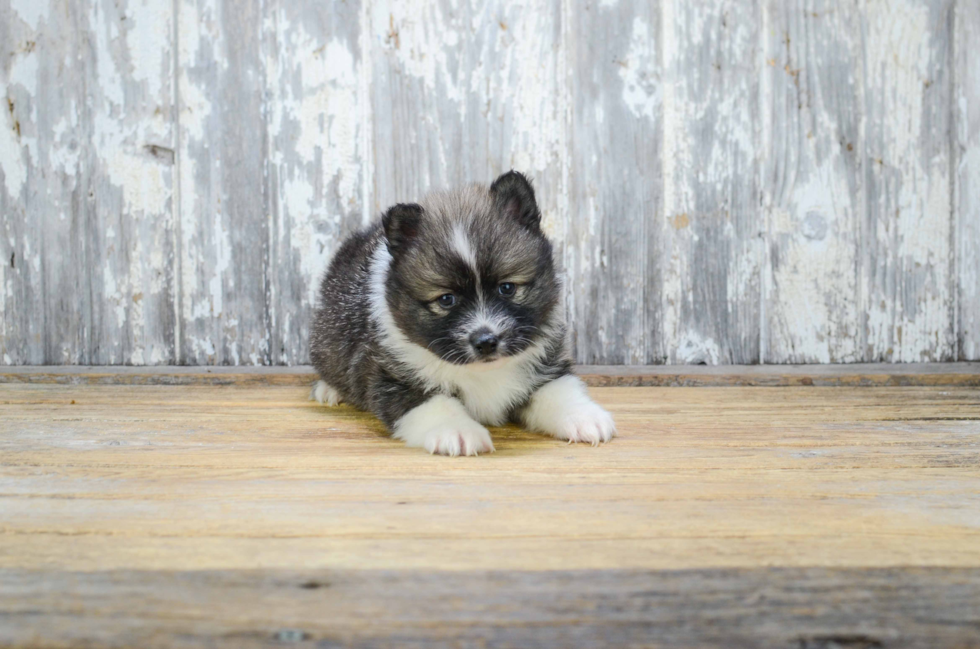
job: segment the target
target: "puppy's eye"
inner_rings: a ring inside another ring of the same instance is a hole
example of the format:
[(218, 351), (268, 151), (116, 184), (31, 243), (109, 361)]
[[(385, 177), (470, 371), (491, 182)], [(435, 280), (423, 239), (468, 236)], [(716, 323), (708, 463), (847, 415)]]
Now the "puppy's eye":
[(456, 296), (450, 293), (448, 293), (441, 296), (436, 300), (439, 305), (447, 309), (453, 307), (456, 303)]
[(516, 285), (510, 282), (501, 283), (498, 287), (498, 292), (503, 296), (513, 296), (516, 290)]

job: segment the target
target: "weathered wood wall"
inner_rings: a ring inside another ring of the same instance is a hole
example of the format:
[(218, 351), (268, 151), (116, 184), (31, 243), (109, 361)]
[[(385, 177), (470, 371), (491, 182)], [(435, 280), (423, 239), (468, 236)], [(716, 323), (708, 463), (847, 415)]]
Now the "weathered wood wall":
[(587, 363), (751, 363), (980, 360), (980, 58), (980, 4), (974, 0), (588, 0), (496, 1), (149, 0), (0, 0), (0, 364), (303, 364), (316, 281), (340, 241), (394, 201), (415, 199), (428, 188), (491, 178), (510, 167), (528, 171), (536, 180), (548, 230), (558, 243), (577, 360)]

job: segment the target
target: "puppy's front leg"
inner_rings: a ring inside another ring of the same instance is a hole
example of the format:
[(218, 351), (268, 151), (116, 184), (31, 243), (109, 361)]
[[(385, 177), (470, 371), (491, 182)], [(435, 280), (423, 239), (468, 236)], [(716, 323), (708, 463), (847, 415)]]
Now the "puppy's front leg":
[(565, 375), (542, 386), (533, 394), (529, 402), (519, 414), (522, 421), (527, 428), (573, 442), (584, 442), (596, 445), (609, 441), (616, 433), (615, 424), (611, 415), (591, 399), (587, 392), (584, 384), (577, 376)]
[(422, 447), (430, 453), (452, 456), (463, 455), (473, 455), (495, 451), (489, 431), (472, 418), (458, 399), (437, 394), (409, 410), (395, 421), (392, 426), (394, 438), (403, 440), (408, 447)]

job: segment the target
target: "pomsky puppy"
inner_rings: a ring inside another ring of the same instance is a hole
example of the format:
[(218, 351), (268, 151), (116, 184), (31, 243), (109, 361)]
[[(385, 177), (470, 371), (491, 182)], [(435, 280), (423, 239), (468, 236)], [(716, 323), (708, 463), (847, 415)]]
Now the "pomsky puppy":
[(551, 244), (541, 230), (539, 211), (531, 184), (522, 174), (512, 171), (501, 175), (491, 186), (473, 185), (452, 191), (431, 193), (418, 203), (391, 206), (379, 223), (349, 237), (338, 251), (322, 282), (311, 335), (311, 358), (321, 378), (314, 386), (312, 398), (331, 406), (343, 402), (374, 413), (406, 445), (453, 457), (494, 451), (487, 425), (501, 425), (510, 421), (569, 442), (603, 443), (615, 436), (615, 425), (610, 414), (591, 400), (581, 380), (572, 375)]

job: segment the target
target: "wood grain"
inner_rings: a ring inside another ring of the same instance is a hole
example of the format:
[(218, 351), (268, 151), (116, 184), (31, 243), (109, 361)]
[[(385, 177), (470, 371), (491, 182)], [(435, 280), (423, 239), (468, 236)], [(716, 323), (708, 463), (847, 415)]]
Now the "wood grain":
[(268, 364), (271, 359), (271, 306), (268, 272), (270, 245), (268, 157), (269, 148), (265, 109), (266, 75), (263, 42), (263, 4), (257, 0), (235, 2), (228, 0), (180, 0), (178, 7), (178, 92), (180, 103), (179, 147), (180, 203), (179, 242), (180, 308), (179, 364)]
[(862, 226), (862, 312), (864, 316), (865, 361), (945, 361), (955, 357), (953, 259), (951, 247), (951, 169), (950, 165), (952, 1), (934, 0), (927, 2), (869, 2), (862, 26), (865, 31), (865, 172), (867, 207)]
[(601, 448), (570, 446), (513, 428), (495, 429), (495, 455), (453, 460), (409, 450), (386, 436), (376, 419), (349, 408), (326, 409), (307, 401), (307, 389), (292, 387), (57, 386), (4, 384), (0, 409), (0, 454), (3, 485), (0, 568), (75, 570), (176, 570), (263, 568), (505, 570), (815, 566), (831, 567), (946, 566), (980, 567), (980, 479), (973, 446), (980, 416), (978, 391), (953, 387), (858, 390), (830, 388), (594, 388), (596, 398), (615, 414), (621, 436)]
[(0, 363), (156, 364), (174, 362), (173, 189), (173, 5), (165, 0), (118, 2), (87, 0), (69, 3), (7, 3), (0, 11), (0, 28), (4, 33), (0, 82), (5, 98), (0, 118), (0, 218), (2, 269), (0, 277)]
[(833, 363), (862, 361), (858, 275), (861, 244), (859, 218), (865, 208), (862, 116), (863, 117), (861, 12), (856, 3), (802, 0), (798, 2), (768, 2), (765, 7), (766, 40), (763, 85), (771, 101), (771, 117), (762, 124), (763, 149), (770, 152), (763, 167), (763, 198), (767, 223), (767, 274), (764, 278), (762, 326), (763, 361), (804, 363)]
[(0, 627), (0, 643), (7, 647), (64, 646), (111, 647), (263, 647), (268, 646), (571, 647), (624, 646), (819, 649), (838, 649), (978, 647), (980, 569), (880, 569), (762, 568), (665, 571), (621, 570), (599, 571), (472, 571), (458, 572), (310, 570), (138, 571), (61, 572), (45, 570), (0, 570), (0, 612), (9, 623)]
[(953, 103), (955, 107), (955, 185), (954, 202), (957, 272), (958, 323), (958, 359), (963, 360), (980, 360), (980, 191), (980, 75), (980, 65), (973, 54), (974, 44), (980, 41), (980, 3), (961, 2), (956, 5), (955, 26), (955, 87)]
[(414, 200), (430, 188), (485, 181), (512, 167), (531, 173), (538, 189), (545, 225), (567, 274), (564, 294), (578, 363), (689, 364), (978, 360), (980, 250), (976, 196), (978, 157), (976, 3), (965, 0), (809, 0), (615, 1), (373, 2), (148, 0), (0, 1), (0, 364), (264, 365), (308, 363), (307, 336), (318, 278), (344, 236), (396, 201)]
[(573, 3), (569, 10), (566, 40), (572, 133), (568, 152), (570, 201), (567, 218), (564, 261), (568, 280), (567, 307), (574, 324), (572, 342), (574, 356), (585, 363), (636, 364), (664, 362), (661, 315), (661, 252), (663, 248), (662, 181), (661, 157), (663, 117), (660, 7), (655, 3), (596, 3), (585, 1)]
[(368, 93), (362, 79), (366, 63), (361, 51), (363, 41), (360, 3), (305, 1), (266, 2), (263, 11), (265, 22), (273, 26), (265, 30), (267, 89), (265, 116), (269, 130), (270, 237), (271, 245), (268, 275), (270, 360), (273, 364), (295, 365), (309, 361), (308, 339), (319, 278), (341, 241), (374, 214), (365, 194), (365, 175), (370, 163), (367, 135)]
[(666, 78), (664, 85), (664, 216), (668, 221), (666, 247), (662, 257), (663, 287), (662, 299), (665, 355), (672, 364), (744, 364), (760, 362), (760, 291), (763, 254), (759, 180), (760, 148), (758, 136), (761, 105), (759, 100), (761, 7), (755, 0), (717, 0), (694, 3), (677, 0), (662, 3)]
[(377, 421), (349, 408), (316, 406), (299, 387), (30, 385), (5, 384), (0, 389), (0, 639), (3, 646), (250, 646), (289, 641), (303, 646), (482, 643), (488, 646), (583, 646), (659, 642), (661, 646), (977, 647), (980, 619), (980, 473), (974, 448), (980, 424), (980, 393), (974, 388), (596, 388), (593, 395), (615, 415), (621, 435), (601, 448), (571, 446), (513, 428), (494, 429), (496, 454), (474, 458), (441, 458), (408, 449), (384, 435)]
[(497, 175), (514, 167), (526, 171), (536, 180), (546, 227), (553, 232), (558, 217), (560, 165), (566, 164), (561, 151), (563, 116), (559, 114), (560, 18), (558, 2), (550, 1), (531, 6), (507, 0), (492, 2), (373, 2), (368, 13), (371, 46), (372, 118), (375, 211), (399, 201), (417, 200), (424, 191), (471, 182), (489, 182)]

